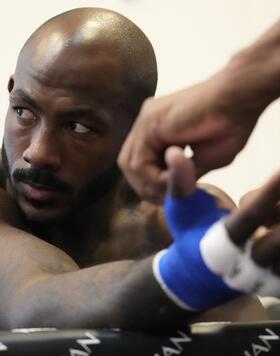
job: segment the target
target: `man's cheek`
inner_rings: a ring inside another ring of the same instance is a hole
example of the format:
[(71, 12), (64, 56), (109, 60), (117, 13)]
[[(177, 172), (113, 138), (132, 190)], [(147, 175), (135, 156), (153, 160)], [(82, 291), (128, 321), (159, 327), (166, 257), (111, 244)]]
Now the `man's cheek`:
[(4, 172), (6, 176), (8, 179), (12, 179), (13, 173), (13, 172), (15, 169), (20, 167), (20, 162), (21, 158), (17, 153), (16, 148), (15, 150), (13, 146), (13, 149), (9, 150), (10, 149), (5, 149), (2, 154), (2, 161)]

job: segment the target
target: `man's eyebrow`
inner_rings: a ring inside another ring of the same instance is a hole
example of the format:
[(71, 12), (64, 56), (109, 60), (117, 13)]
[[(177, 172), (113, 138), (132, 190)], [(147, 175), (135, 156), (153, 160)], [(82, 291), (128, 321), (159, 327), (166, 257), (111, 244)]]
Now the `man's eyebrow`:
[(41, 109), (39, 105), (24, 91), (21, 89), (17, 89), (13, 91), (12, 91), (10, 95), (10, 101), (21, 100), (25, 102), (30, 106), (37, 110), (37, 111), (41, 111)]

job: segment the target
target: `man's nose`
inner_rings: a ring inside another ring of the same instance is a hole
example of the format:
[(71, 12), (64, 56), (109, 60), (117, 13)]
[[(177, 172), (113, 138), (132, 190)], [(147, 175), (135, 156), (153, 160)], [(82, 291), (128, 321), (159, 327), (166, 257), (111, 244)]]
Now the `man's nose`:
[(38, 168), (47, 168), (52, 170), (56, 170), (60, 167), (61, 163), (61, 154), (58, 140), (55, 134), (46, 128), (38, 128), (32, 135), (29, 145), (23, 154), (23, 159), (31, 165)]

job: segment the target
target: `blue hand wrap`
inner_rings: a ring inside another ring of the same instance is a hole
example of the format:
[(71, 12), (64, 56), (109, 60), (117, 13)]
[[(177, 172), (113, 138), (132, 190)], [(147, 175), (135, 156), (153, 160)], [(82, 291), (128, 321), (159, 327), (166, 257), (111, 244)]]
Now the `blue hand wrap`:
[(187, 309), (202, 310), (222, 304), (229, 300), (240, 296), (242, 293), (228, 287), (220, 277), (208, 269), (204, 262), (200, 252), (200, 241), (209, 228), (213, 224), (229, 213), (228, 211), (218, 207), (215, 198), (209, 194), (199, 189), (197, 189), (193, 195), (187, 198), (174, 198), (167, 196), (165, 202), (165, 211), (168, 223), (174, 242), (160, 258), (158, 268), (160, 277), (165, 285), (163, 289), (167, 289), (167, 294), (172, 294), (179, 303)]

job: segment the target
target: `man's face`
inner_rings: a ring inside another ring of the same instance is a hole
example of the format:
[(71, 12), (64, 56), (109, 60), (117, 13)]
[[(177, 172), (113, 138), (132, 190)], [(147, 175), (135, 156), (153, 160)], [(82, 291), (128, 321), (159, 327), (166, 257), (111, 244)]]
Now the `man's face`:
[(29, 220), (37, 222), (52, 222), (62, 218), (75, 211), (79, 212), (84, 205), (95, 200), (111, 187), (112, 181), (116, 176), (115, 162), (119, 149), (128, 129), (128, 121), (124, 116), (121, 108), (123, 104), (119, 98), (124, 94), (120, 78), (119, 62), (110, 54), (99, 52), (95, 59), (71, 49), (64, 55), (46, 57), (41, 58), (37, 51), (26, 49), (17, 67), (15, 76), (9, 81), (10, 103), (6, 118), (2, 153), (9, 186), (22, 211)]

